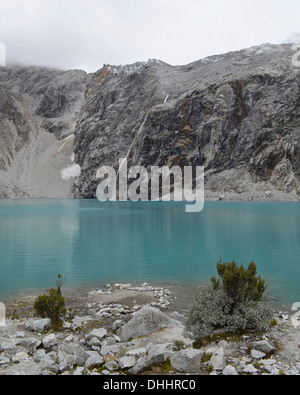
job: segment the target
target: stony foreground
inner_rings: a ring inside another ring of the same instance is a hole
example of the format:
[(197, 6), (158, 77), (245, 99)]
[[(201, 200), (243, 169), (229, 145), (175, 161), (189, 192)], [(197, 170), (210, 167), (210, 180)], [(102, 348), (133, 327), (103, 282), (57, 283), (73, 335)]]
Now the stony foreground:
[[(182, 312), (172, 311), (173, 296), (169, 290), (153, 287), (145, 283), (140, 287), (133, 287), (129, 284), (117, 284), (102, 291), (91, 292), (70, 310), (68, 318), (59, 332), (50, 331), (50, 320), (20, 315), (18, 319), (7, 319), (5, 327), (0, 328), (0, 375), (120, 375), (155, 374), (174, 375), (179, 374), (216, 375), (300, 375), (300, 330), (295, 329), (289, 316), (285, 313), (273, 313), (277, 323), (267, 334), (250, 334), (243, 336), (219, 336), (197, 348), (193, 348), (193, 342), (183, 335), (185, 316)], [(24, 306), (20, 303), (14, 305), (16, 315)]]

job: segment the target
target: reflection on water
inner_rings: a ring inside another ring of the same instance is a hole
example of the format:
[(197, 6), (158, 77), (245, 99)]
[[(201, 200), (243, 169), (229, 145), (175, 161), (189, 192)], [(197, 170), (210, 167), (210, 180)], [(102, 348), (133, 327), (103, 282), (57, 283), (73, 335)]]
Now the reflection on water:
[(300, 278), (300, 266), (298, 262), (300, 246), (300, 205), (296, 203), (207, 203), (202, 213), (187, 214), (182, 203), (127, 202), (101, 203), (95, 200), (2, 200), (0, 204), (0, 296), (15, 292), (38, 288), (42, 289), (54, 286), (57, 274), (62, 274), (66, 280), (66, 285), (73, 286), (114, 282), (164, 282), (193, 285), (208, 281), (216, 271), (216, 262), (221, 258), (225, 261), (230, 261), (234, 258), (237, 262), (247, 264), (253, 259), (258, 266), (259, 273), (267, 278), (269, 285), (269, 292), (280, 297), (283, 302), (290, 303), (300, 301), (300, 290), (298, 286)]

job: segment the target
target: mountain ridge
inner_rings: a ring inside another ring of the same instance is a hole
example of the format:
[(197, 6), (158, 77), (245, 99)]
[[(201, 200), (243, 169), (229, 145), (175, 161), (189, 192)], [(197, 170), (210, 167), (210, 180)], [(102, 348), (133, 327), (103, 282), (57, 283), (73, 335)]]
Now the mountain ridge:
[[(95, 177), (99, 166), (110, 165), (117, 169), (120, 159), (125, 157), (129, 151), (128, 165), (141, 165), (148, 168), (155, 165), (204, 166), (206, 177), (206, 198), (211, 199), (238, 200), (298, 200), (300, 195), (300, 166), (298, 162), (300, 154), (300, 69), (294, 66), (292, 60), (294, 53), (291, 45), (266, 44), (238, 51), (213, 56), (182, 66), (171, 66), (161, 61), (153, 60), (122, 66), (105, 65), (95, 73), (88, 74), (79, 70), (64, 71), (33, 68), (0, 69), (0, 139), (1, 143), (0, 172), (0, 197), (60, 197), (95, 198), (99, 180)], [(60, 172), (76, 164), (81, 169), (80, 176), (64, 180)], [(30, 154), (38, 140), (41, 147), (39, 153)], [(15, 168), (19, 160), (19, 166), (27, 170), (26, 174)], [(148, 115), (143, 130), (139, 132), (146, 115)], [(24, 154), (27, 149), (28, 164)]]

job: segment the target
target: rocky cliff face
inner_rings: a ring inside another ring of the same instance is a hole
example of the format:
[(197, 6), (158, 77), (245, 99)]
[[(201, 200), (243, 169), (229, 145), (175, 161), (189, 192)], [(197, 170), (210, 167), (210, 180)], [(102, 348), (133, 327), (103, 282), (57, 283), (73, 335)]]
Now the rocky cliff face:
[(68, 154), (74, 152), (75, 163), (81, 167), (80, 177), (68, 180), (68, 187), (62, 186), (59, 170), (53, 176), (53, 189), (64, 192), (72, 190), (72, 197), (94, 198), (98, 182), (95, 174), (100, 166), (111, 165), (118, 171), (119, 159), (127, 157), (129, 166), (140, 165), (149, 168), (154, 165), (205, 166), (207, 198), (218, 198), (248, 200), (282, 199), (295, 200), (300, 196), (300, 69), (294, 66), (292, 60), (294, 53), (291, 45), (264, 45), (245, 50), (212, 57), (184, 66), (174, 67), (159, 61), (151, 61), (123, 67), (105, 66), (96, 73), (88, 76), (80, 71), (64, 72), (36, 69), (0, 69), (0, 125), (1, 155), (0, 162), (2, 178), (8, 174), (16, 156), (34, 135), (38, 136), (42, 133), (53, 138), (52, 144), (59, 150), (56, 144), (68, 144)]
[(38, 68), (16, 68), (0, 68), (0, 197), (32, 197), (36, 198), (49, 197), (71, 197), (73, 181), (70, 179), (65, 182), (61, 176), (61, 171), (72, 164), (71, 156), (73, 152), (73, 140), (72, 136), (76, 118), (80, 115), (81, 107), (85, 98), (85, 83), (87, 76), (85, 72), (79, 71), (71, 71), (67, 72)]

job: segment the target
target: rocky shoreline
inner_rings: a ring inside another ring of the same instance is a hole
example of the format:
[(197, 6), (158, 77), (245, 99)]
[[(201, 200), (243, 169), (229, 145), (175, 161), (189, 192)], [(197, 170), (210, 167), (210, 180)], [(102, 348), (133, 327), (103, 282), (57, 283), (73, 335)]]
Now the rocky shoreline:
[(196, 346), (184, 333), (184, 325), (186, 310), (175, 310), (177, 297), (170, 290), (145, 283), (140, 286), (133, 286), (129, 284), (114, 284), (100, 290), (88, 292), (84, 297), (67, 299), (68, 312), (61, 330), (55, 332), (50, 329), (51, 320), (34, 317), (32, 306), (35, 297), (25, 299), (7, 306), (6, 326), (0, 328), (0, 375), (164, 375), (300, 375), (300, 331), (293, 326), (291, 318), (288, 313), (274, 312), (274, 327), (266, 334), (250, 333), (242, 336), (216, 335), (208, 342)]

